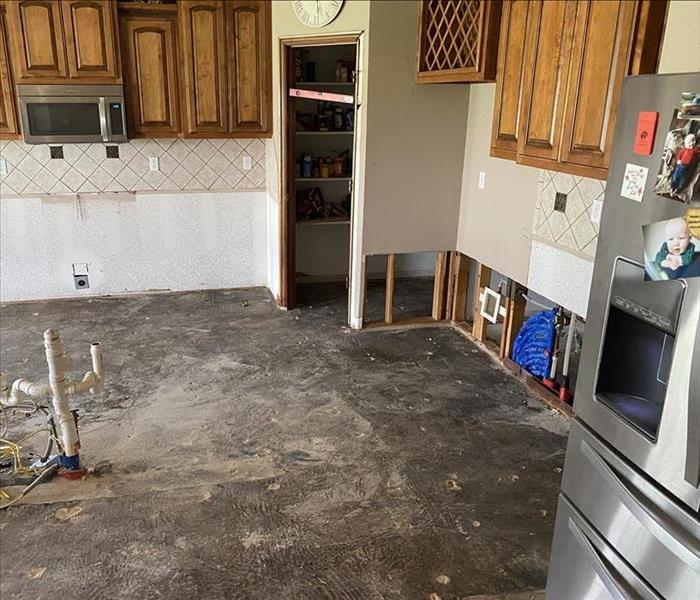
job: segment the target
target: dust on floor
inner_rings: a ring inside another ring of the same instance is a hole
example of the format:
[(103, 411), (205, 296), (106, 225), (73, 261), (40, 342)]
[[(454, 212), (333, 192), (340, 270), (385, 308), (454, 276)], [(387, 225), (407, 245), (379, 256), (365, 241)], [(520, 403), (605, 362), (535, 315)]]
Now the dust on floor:
[(511, 593), (533, 598), (544, 587), (568, 423), (530, 397), (523, 386), (457, 333), (444, 328), (391, 332), (353, 332), (346, 328), (343, 298), (332, 293), (311, 306), (288, 312), (277, 310), (265, 289), (249, 289), (14, 304), (2, 307), (0, 367), (9, 377), (46, 378), (41, 332), (50, 326), (60, 330), (76, 375), (89, 367), (89, 342), (103, 342), (108, 383), (103, 395), (78, 397), (84, 464), (100, 466), (101, 475), (76, 482), (56, 481), (37, 487), (27, 501), (0, 514), (0, 598), (24, 599), (151, 598), (307, 599), (430, 598), (450, 599)]

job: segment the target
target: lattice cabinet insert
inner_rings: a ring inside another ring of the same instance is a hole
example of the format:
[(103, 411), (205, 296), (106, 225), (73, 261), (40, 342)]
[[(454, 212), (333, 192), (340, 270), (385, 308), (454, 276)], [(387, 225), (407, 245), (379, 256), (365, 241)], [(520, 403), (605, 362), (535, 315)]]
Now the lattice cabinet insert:
[(495, 81), (502, 4), (501, 0), (422, 0), (421, 5), (418, 32), (418, 52), (417, 83), (472, 82)]

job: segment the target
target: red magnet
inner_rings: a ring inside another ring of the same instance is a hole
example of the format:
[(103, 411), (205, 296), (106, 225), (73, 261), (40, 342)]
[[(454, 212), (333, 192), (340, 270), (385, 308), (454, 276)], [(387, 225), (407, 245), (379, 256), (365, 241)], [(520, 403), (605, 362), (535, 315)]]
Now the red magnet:
[(648, 111), (644, 111), (639, 113), (635, 139), (634, 152), (640, 155), (652, 155), (655, 134), (658, 118), (658, 112)]

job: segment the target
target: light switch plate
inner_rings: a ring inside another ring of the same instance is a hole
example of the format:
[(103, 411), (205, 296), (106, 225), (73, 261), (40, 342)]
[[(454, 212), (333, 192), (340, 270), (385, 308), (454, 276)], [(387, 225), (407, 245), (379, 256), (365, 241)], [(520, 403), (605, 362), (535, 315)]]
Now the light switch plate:
[(591, 207), (591, 213), (590, 218), (592, 223), (600, 223), (602, 212), (603, 202), (599, 200), (595, 200)]
[(486, 173), (482, 171), (480, 173), (479, 171), (478, 185), (479, 189), (485, 189), (486, 181)]
[(252, 169), (252, 157), (249, 155), (243, 155), (242, 162), (243, 169), (244, 171), (248, 171)]
[(159, 171), (159, 158), (157, 157), (149, 157), (149, 171)]
[(8, 170), (7, 163), (6, 159), (0, 158), (0, 176), (4, 176), (3, 177), (8, 175)]

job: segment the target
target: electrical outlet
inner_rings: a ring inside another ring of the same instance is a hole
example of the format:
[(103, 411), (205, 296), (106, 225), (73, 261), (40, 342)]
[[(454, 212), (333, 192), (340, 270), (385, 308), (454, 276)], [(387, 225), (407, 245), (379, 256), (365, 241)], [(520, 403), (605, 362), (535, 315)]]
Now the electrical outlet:
[(485, 189), (486, 181), (486, 173), (480, 170), (478, 180), (478, 185), (479, 189)]
[(603, 202), (604, 201), (596, 200), (592, 203), (590, 217), (592, 223), (600, 223), (602, 214)]
[(157, 157), (149, 157), (149, 171), (159, 171), (159, 158)]
[(248, 171), (252, 169), (252, 158), (250, 155), (244, 154), (242, 160), (242, 166), (244, 171)]
[(0, 176), (4, 176), (3, 177), (8, 175), (8, 168), (6, 159), (0, 158)]
[(74, 281), (75, 289), (80, 290), (89, 288), (89, 282), (87, 273), (80, 275), (74, 275)]

